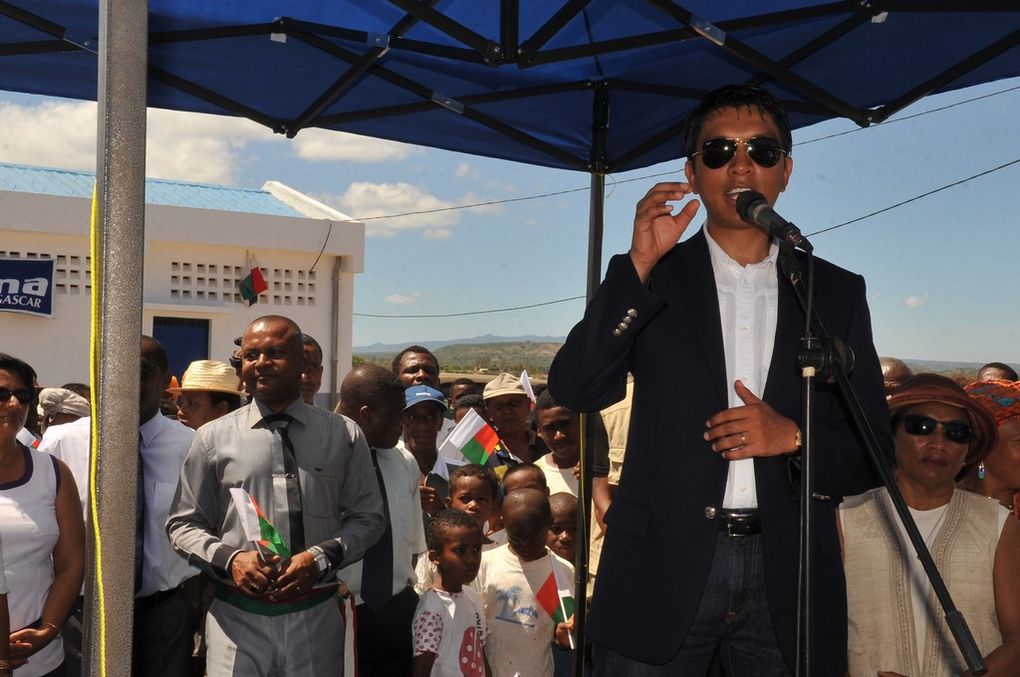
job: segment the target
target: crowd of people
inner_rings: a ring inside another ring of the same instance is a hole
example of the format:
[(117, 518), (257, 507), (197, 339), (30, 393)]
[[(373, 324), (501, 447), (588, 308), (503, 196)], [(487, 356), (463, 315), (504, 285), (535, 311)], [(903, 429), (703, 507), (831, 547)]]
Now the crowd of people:
[[(799, 494), (802, 463), (801, 394), (796, 358), (803, 321), (794, 295), (776, 272), (791, 260), (767, 234), (736, 215), (736, 196), (753, 189), (773, 203), (792, 174), (790, 131), (782, 106), (763, 90), (740, 86), (710, 93), (686, 125), (686, 182), (656, 184), (637, 207), (631, 251), (612, 260), (604, 283), (551, 365), (548, 389), (508, 372), (481, 383), (464, 377), (443, 384), (440, 363), (426, 347), (411, 344), (386, 366), (358, 364), (343, 378), (334, 412), (315, 404), (322, 382), (323, 348), (289, 318), (269, 314), (250, 323), (226, 361), (193, 361), (178, 380), (169, 372), (168, 347), (148, 335), (141, 338), (132, 672), (137, 675), (441, 675), (561, 677), (580, 659), (598, 675), (792, 675), (796, 670)], [(1020, 395), (1020, 379), (1008, 365), (992, 362), (963, 384), (937, 374), (913, 374), (903, 361), (878, 357), (872, 342), (863, 279), (819, 260), (813, 271), (819, 315), (857, 354), (850, 378), (866, 417), (895, 468), (895, 487), (883, 487), (836, 392), (822, 383), (813, 415), (816, 442), (812, 675), (935, 675), (968, 673), (926, 575), (892, 506), (891, 492), (902, 494), (914, 525), (966, 619), (991, 675), (1020, 675)], [(44, 387), (26, 362), (0, 352), (0, 632), (0, 676), (80, 675), (86, 550), (91, 423), (88, 386)], [(700, 233), (676, 245), (703, 202), (708, 216)], [(582, 450), (593, 459), (590, 496), (581, 480)], [(576, 630), (577, 605), (590, 609), (583, 637)], [(587, 580), (575, 581), (575, 564), (585, 564)], [(675, 216), (672, 204), (697, 193)]]
[[(580, 418), (542, 387), (532, 402), (520, 377), (502, 373), (485, 385), (464, 379), (441, 385), (438, 360), (420, 345), (399, 353), (391, 369), (368, 363), (353, 368), (343, 381), (335, 414), (308, 403), (309, 364), (299, 328), (284, 317), (264, 317), (251, 324), (240, 345), (240, 367), (213, 360), (194, 361), (172, 387), (165, 348), (150, 336), (142, 338), (139, 439), (140, 509), (133, 662), (135, 675), (337, 674), (344, 662), (362, 675), (572, 675), (573, 616), (538, 599), (548, 578), (567, 588), (562, 598), (572, 605), (578, 526)], [(1012, 675), (1019, 664), (1020, 587), (1013, 583), (1012, 565), (1020, 554), (1020, 442), (1020, 381), (1007, 365), (992, 363), (965, 387), (945, 376), (912, 373), (901, 360), (881, 359), (892, 424), (897, 486), (994, 673)], [(41, 388), (30, 365), (1, 354), (0, 544), (4, 578), (0, 583), (0, 629), (9, 618), (5, 663), (24, 675), (79, 674), (90, 424), (89, 390), (79, 384)], [(847, 582), (849, 674), (959, 674), (966, 669), (884, 487), (849, 497), (840, 504), (838, 521)], [(596, 544), (608, 531), (604, 521), (622, 474), (631, 401), (627, 397), (598, 416), (591, 541)], [(445, 439), (468, 408), (480, 412), (499, 434), (499, 444), (484, 466), (439, 453)], [(244, 487), (277, 530), (288, 552), (276, 554), (248, 540), (229, 490)], [(596, 578), (599, 548), (590, 548), (590, 579)], [(717, 656), (703, 674), (726, 672)], [(351, 618), (344, 618), (343, 596), (349, 598)]]

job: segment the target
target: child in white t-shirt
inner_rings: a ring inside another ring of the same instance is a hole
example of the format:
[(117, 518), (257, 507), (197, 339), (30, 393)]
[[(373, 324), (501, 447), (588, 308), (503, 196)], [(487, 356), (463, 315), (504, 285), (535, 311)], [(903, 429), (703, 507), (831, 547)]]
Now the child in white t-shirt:
[[(503, 508), (504, 525), (509, 539), (508, 544), (484, 553), (476, 585), (482, 595), (489, 632), (486, 645), (486, 657), (495, 677), (510, 677), (517, 675), (532, 677), (551, 677), (553, 670), (552, 641), (564, 647), (570, 647), (569, 635), (573, 621), (569, 606), (572, 602), (573, 566), (546, 548), (547, 534), (552, 522), (548, 498), (544, 492), (530, 488), (512, 490), (504, 499)], [(561, 584), (569, 587), (569, 600), (565, 603), (560, 600), (557, 591)], [(552, 576), (554, 580), (551, 597), (543, 594)]]
[(449, 509), (438, 512), (426, 525), (428, 557), (438, 569), (440, 582), (421, 595), (412, 625), (413, 654), (412, 677), (487, 677), (491, 674), (485, 661), (484, 648), (487, 634), (485, 617), (477, 593), (468, 586), (476, 577), (480, 563), (483, 534), (480, 527), (473, 517), (462, 511)]

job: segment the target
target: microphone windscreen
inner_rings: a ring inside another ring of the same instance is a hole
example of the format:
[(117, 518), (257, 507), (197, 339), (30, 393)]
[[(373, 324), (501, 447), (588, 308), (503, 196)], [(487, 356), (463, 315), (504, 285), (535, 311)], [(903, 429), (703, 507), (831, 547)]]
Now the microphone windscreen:
[(739, 194), (737, 198), (736, 207), (737, 211), (741, 218), (750, 222), (754, 222), (752, 210), (760, 203), (767, 203), (766, 199), (761, 193), (753, 191), (746, 191)]

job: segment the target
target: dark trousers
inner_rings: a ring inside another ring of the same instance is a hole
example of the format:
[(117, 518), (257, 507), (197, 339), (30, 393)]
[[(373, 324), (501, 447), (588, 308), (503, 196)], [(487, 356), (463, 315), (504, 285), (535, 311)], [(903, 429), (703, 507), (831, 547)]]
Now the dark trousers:
[(419, 597), (409, 586), (395, 596), (383, 607), (377, 611), (364, 604), (356, 606), (358, 637), (358, 662), (361, 677), (390, 677), (398, 675), (411, 675), (412, 647), (411, 626)]
[(601, 645), (594, 645), (595, 672), (597, 676), (666, 677), (708, 674), (716, 651), (725, 674), (744, 677), (788, 677), (792, 674), (781, 653), (774, 632), (767, 600), (761, 551), (761, 535), (730, 537), (720, 531), (708, 579), (691, 628), (677, 655), (665, 665), (652, 665), (632, 659)]
[(182, 589), (178, 588), (175, 592), (152, 602), (150, 597), (136, 602), (133, 638), (132, 673), (136, 677), (150, 677), (157, 674), (163, 677), (192, 677), (192, 656), (196, 623), (195, 615), (187, 603)]

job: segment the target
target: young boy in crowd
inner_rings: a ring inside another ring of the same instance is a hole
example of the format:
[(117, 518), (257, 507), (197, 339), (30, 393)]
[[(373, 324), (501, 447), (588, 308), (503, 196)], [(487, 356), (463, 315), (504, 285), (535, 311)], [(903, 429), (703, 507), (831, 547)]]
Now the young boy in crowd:
[[(512, 466), (505, 471), (502, 480), (502, 492), (503, 498), (512, 491), (522, 488), (533, 488), (542, 491), (547, 495), (549, 493), (545, 477), (539, 468), (533, 464), (528, 463)], [(502, 520), (501, 506), (497, 506), (493, 511), (493, 515), (490, 521), (490, 529), (489, 538), (502, 545), (508, 541)]]
[[(492, 509), (498, 499), (499, 486), (492, 469), (476, 464), (466, 464), (451, 472), (448, 487), (449, 495), (445, 501), (446, 507), (462, 511), (471, 516), (483, 531), (483, 551), (499, 545), (484, 535)], [(415, 589), (420, 595), (438, 582), (438, 571), (429, 557), (423, 557), (418, 560), (415, 571), (417, 580)]]
[(574, 563), (576, 552), (576, 540), (578, 513), (578, 500), (574, 495), (564, 492), (551, 494), (549, 499), (552, 517), (552, 524), (548, 532), (547, 545), (555, 554), (570, 562)]
[(413, 648), (412, 677), (419, 677), (486, 677), (491, 674), (485, 661), (484, 648), (487, 637), (486, 621), (478, 595), (469, 585), (476, 577), (480, 562), (483, 534), (476, 520), (462, 510), (445, 509), (436, 514), (425, 526), (429, 559), (439, 571), (439, 581), (423, 594), (418, 604), (412, 626)]
[(523, 488), (510, 492), (503, 501), (503, 517), (509, 543), (483, 553), (476, 586), (480, 590), (490, 634), (486, 644), (486, 655), (494, 677), (510, 677), (514, 675), (526, 675), (530, 677), (551, 677), (554, 671), (552, 641), (568, 648), (572, 618), (565, 622), (556, 622), (552, 615), (560, 605), (557, 597), (551, 610), (547, 610), (539, 593), (552, 577), (571, 587), (572, 596), (573, 567), (570, 563), (554, 554), (546, 546), (547, 533), (553, 522), (548, 497), (539, 489)]
[(524, 488), (531, 488), (540, 490), (548, 496), (549, 490), (545, 475), (539, 467), (534, 464), (524, 463), (508, 468), (503, 477), (503, 496), (507, 495), (513, 491)]
[(567, 492), (576, 496), (578, 492), (578, 481), (574, 473), (580, 457), (580, 418), (578, 414), (558, 404), (546, 389), (538, 396), (535, 409), (538, 434), (552, 452), (534, 461), (544, 474), (551, 493)]

